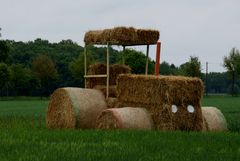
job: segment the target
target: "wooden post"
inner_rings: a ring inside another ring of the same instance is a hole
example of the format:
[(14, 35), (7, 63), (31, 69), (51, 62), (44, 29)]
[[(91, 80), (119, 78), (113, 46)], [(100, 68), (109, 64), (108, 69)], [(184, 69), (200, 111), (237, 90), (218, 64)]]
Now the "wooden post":
[[(84, 74), (86, 77), (87, 73), (87, 57), (86, 59), (87, 53), (87, 46), (85, 43), (84, 50)], [(86, 89), (86, 79), (84, 76), (85, 87)]]
[(206, 87), (206, 96), (208, 96), (208, 62), (206, 62), (206, 81), (205, 79)]
[(159, 70), (160, 58), (161, 44), (161, 43), (162, 42), (157, 42), (156, 51), (156, 56), (155, 71), (155, 75), (157, 78), (159, 74)]
[(148, 64), (149, 50), (149, 45), (147, 45), (146, 54), (146, 64), (145, 71), (145, 75), (148, 75)]
[(107, 85), (106, 89), (107, 87), (106, 92), (106, 98), (108, 98), (109, 94), (109, 43), (107, 43)]
[(122, 55), (123, 53), (122, 58), (122, 63), (124, 66), (125, 62), (125, 46), (123, 46), (123, 51)]

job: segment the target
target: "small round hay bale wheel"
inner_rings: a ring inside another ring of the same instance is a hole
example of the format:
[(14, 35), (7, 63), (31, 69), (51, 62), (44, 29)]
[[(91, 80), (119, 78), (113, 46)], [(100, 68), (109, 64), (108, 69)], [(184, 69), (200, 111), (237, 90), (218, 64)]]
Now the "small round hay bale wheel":
[(153, 129), (154, 126), (153, 123), (152, 119), (148, 111), (144, 108), (129, 107), (126, 107), (122, 108), (115, 108), (104, 110), (98, 118), (97, 123), (97, 128), (102, 129), (139, 129), (146, 130)]
[(227, 125), (226, 119), (225, 118), (221, 111), (215, 107), (202, 107), (202, 113), (204, 122), (203, 125), (203, 131), (226, 131), (228, 130)]

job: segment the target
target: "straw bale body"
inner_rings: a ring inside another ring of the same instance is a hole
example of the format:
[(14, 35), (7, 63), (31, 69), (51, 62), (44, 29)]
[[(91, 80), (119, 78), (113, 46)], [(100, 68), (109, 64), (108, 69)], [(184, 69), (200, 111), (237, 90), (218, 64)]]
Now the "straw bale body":
[(109, 29), (89, 31), (85, 34), (84, 41), (87, 44), (105, 44), (109, 43), (115, 45), (143, 45), (156, 44), (159, 38), (159, 31), (155, 30), (143, 29), (136, 29), (132, 27), (116, 27), (112, 29)]
[(100, 91), (93, 89), (70, 88), (60, 88), (55, 90), (51, 96), (50, 101), (48, 107), (46, 118), (46, 126), (49, 128), (96, 128), (96, 121), (97, 117), (103, 110), (107, 108), (104, 96)]
[(152, 119), (148, 111), (144, 108), (139, 108), (126, 107), (122, 108), (118, 108), (108, 109), (102, 112), (97, 121), (97, 127), (101, 129), (151, 129), (153, 128), (153, 124)]
[(227, 125), (226, 119), (225, 118), (221, 111), (215, 107), (202, 107), (202, 111), (203, 117), (206, 122), (204, 125), (203, 130), (204, 131), (226, 131), (228, 130)]
[[(202, 116), (200, 101), (203, 94), (203, 84), (201, 80), (197, 78), (193, 78), (172, 76), (162, 76), (158, 77), (152, 76), (137, 75), (123, 74), (118, 77), (117, 84), (117, 91), (118, 107), (124, 107), (128, 106), (133, 107), (144, 107), (148, 109), (153, 119), (155, 125), (157, 129), (166, 130), (194, 130), (198, 131), (202, 130), (203, 123)], [(190, 104), (193, 109), (193, 113), (188, 111), (188, 107)], [(171, 108), (175, 105), (176, 111)]]

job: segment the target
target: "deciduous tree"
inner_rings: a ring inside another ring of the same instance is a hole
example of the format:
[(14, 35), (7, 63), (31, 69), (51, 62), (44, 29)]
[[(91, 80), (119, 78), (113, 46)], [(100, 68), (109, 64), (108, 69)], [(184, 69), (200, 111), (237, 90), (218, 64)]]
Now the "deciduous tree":
[[(126, 66), (127, 64), (131, 69), (132, 73), (137, 74), (143, 74), (145, 73), (146, 61), (146, 55), (141, 52), (136, 51), (134, 50), (128, 49), (124, 51), (124, 57)], [(154, 64), (149, 57), (148, 64), (148, 72), (149, 74), (153, 74), (154, 70)], [(119, 60), (119, 62), (122, 62), (122, 60)], [(123, 55), (123, 53), (120, 54)]]
[(12, 88), (14, 92), (12, 93), (15, 95), (27, 95), (32, 93), (32, 90), (36, 90), (39, 86), (39, 82), (36, 77), (35, 78), (32, 72), (29, 68), (25, 68), (22, 64), (12, 64), (10, 67), (10, 80), (11, 88)]
[(3, 87), (7, 86), (6, 89), (7, 87), (7, 94), (8, 96), (8, 85), (10, 78), (10, 71), (7, 65), (8, 64), (3, 63), (0, 63), (0, 91)]
[(232, 96), (236, 94), (237, 94), (237, 90), (234, 89), (237, 76), (240, 75), (240, 53), (238, 49), (234, 48), (232, 48), (229, 54), (229, 55), (224, 57), (224, 66), (227, 70), (230, 75), (231, 75), (232, 83), (231, 88), (231, 92)]
[(41, 82), (42, 94), (46, 95), (50, 94), (51, 90), (52, 88), (53, 90), (53, 83), (57, 80), (58, 76), (58, 73), (55, 64), (51, 58), (45, 55), (40, 55), (34, 59), (32, 65), (32, 69)]
[[(69, 64), (69, 70), (70, 70), (73, 77), (76, 81), (79, 86), (82, 87), (84, 86), (84, 54), (82, 53), (80, 53), (79, 57), (75, 59), (71, 62)], [(87, 65), (89, 65), (95, 62), (93, 59), (92, 54), (88, 52), (87, 57)]]
[(201, 75), (201, 64), (198, 58), (199, 57), (191, 56), (189, 61), (185, 63), (180, 66), (180, 73), (181, 73), (186, 76), (193, 77), (199, 77), (200, 79)]
[(177, 69), (174, 64), (171, 64), (171, 66), (168, 62), (164, 61), (160, 64), (160, 71), (161, 75), (175, 75), (177, 71)]
[(0, 62), (6, 62), (7, 59), (9, 55), (10, 48), (7, 43), (6, 41), (2, 40), (0, 40)]

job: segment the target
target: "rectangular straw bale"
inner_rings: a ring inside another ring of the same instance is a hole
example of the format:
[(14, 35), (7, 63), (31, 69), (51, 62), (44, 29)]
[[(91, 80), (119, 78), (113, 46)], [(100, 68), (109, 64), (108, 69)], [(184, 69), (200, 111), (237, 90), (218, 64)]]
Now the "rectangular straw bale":
[[(110, 65), (109, 74), (110, 79), (109, 80), (109, 85), (116, 85), (116, 81), (119, 74), (130, 73), (131, 71), (130, 67), (126, 66), (127, 65), (114, 64), (112, 65)], [(106, 74), (107, 68), (106, 64), (97, 63), (97, 64), (90, 65), (88, 69), (88, 74), (91, 75)], [(87, 78), (87, 85), (86, 83), (87, 88), (93, 88), (97, 85), (106, 85), (106, 78)]]
[(109, 70), (110, 74), (110, 85), (116, 85), (117, 78), (119, 74), (124, 74), (131, 73), (131, 68), (129, 66), (120, 64), (112, 64), (114, 65), (110, 65), (110, 72)]
[[(116, 97), (116, 85), (110, 85), (109, 88), (109, 97)], [(106, 97), (106, 87), (107, 89), (106, 85), (97, 85), (92, 88), (95, 89), (100, 90)]]
[[(126, 74), (120, 74), (117, 80), (117, 96), (119, 104), (117, 105), (120, 107), (124, 107), (128, 106), (135, 107), (143, 107), (147, 108), (150, 112), (153, 118), (154, 123), (158, 129), (169, 130), (196, 130), (198, 131), (202, 129), (202, 115), (200, 101), (203, 94), (203, 84), (201, 80), (197, 78), (191, 78), (179, 76), (161, 76), (156, 78), (155, 76), (136, 75)], [(192, 114), (187, 111), (187, 105), (192, 105), (195, 111)], [(172, 105), (176, 105), (178, 109), (176, 113), (173, 113), (171, 109)]]
[(136, 29), (132, 27), (116, 27), (112, 29), (96, 30), (86, 32), (84, 39), (84, 42), (87, 44), (105, 44), (109, 43), (115, 45), (143, 45), (156, 44), (159, 38), (159, 31), (155, 30), (143, 29)]
[(125, 43), (129, 44), (133, 43), (138, 40), (136, 29), (132, 27), (127, 28), (125, 27), (116, 27), (113, 29), (108, 31), (110, 31), (110, 37), (109, 41), (112, 42), (116, 43), (117, 44)]
[(106, 100), (107, 104), (107, 108), (117, 108), (118, 107), (117, 104), (118, 106), (118, 101), (116, 97), (108, 97)]
[[(89, 74), (87, 75), (95, 75), (106, 74), (106, 64), (97, 63), (99, 64), (94, 64), (89, 66), (88, 69), (87, 73)], [(87, 78), (86, 81), (86, 87), (89, 88), (93, 88), (97, 85), (106, 85), (106, 78)]]
[(155, 30), (148, 30), (138, 29), (137, 32), (137, 36), (140, 42), (138, 43), (143, 44), (152, 44), (152, 42), (154, 42), (159, 39), (159, 32)]
[(102, 31), (100, 30), (95, 30), (93, 31), (88, 31), (85, 35), (84, 40), (86, 40), (90, 42), (97, 42), (101, 41), (101, 37)]

